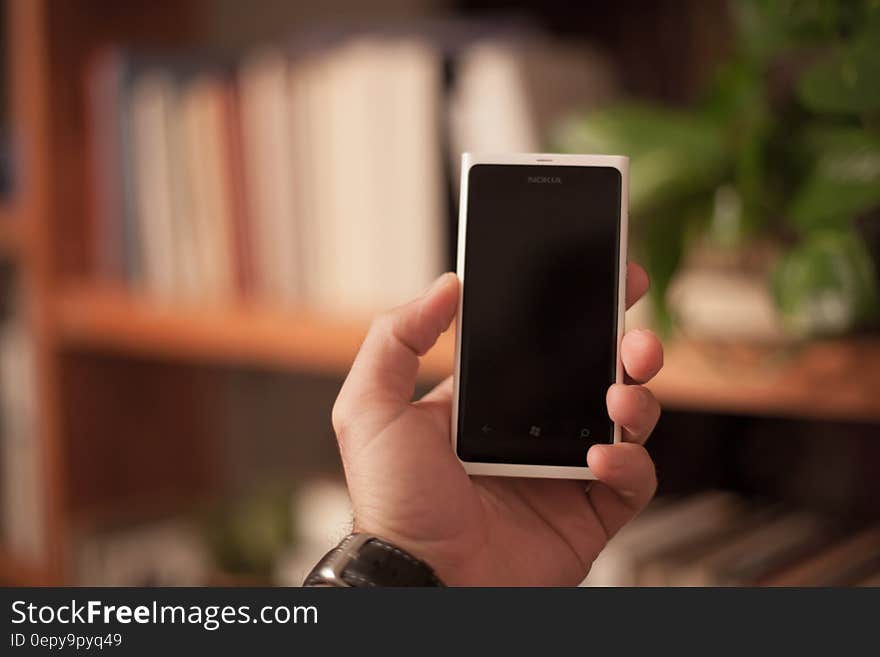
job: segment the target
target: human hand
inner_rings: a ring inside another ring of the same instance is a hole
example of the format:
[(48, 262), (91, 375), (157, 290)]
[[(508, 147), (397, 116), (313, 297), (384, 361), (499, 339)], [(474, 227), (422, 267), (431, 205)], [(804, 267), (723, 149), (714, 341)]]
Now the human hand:
[[(449, 272), (438, 279), (422, 296), (375, 319), (335, 403), (333, 419), (354, 512), (355, 530), (375, 534), (392, 542), (430, 564), (446, 585), (575, 585), (581, 582), (607, 541), (651, 500), (656, 488), (655, 468), (643, 444), (660, 418), (660, 406), (650, 391), (642, 386), (660, 370), (663, 358), (661, 342), (649, 331), (629, 331), (622, 341), (621, 356), (630, 385), (612, 384), (606, 398), (609, 416), (623, 427), (623, 443), (591, 446), (586, 461), (598, 480), (589, 485), (582, 481), (468, 476), (452, 450), (450, 439), (452, 380), (448, 379), (417, 401), (412, 401), (420, 358), (450, 324), (457, 310), (459, 280)], [(627, 271), (627, 307), (633, 303), (649, 288), (645, 270), (631, 263)]]

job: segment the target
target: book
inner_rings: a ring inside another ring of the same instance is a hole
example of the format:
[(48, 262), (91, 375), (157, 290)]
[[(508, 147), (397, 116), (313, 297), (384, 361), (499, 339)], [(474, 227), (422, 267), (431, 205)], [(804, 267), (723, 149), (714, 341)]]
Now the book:
[(743, 512), (743, 503), (732, 494), (716, 491), (712, 491), (667, 504), (650, 513), (643, 513), (638, 520), (624, 527), (609, 543), (595, 562), (585, 582), (588, 586), (636, 586), (639, 582), (639, 570), (651, 557), (668, 549), (681, 549), (683, 545), (716, 533), (741, 516)]
[(400, 304), (421, 293), (444, 269), (445, 240), (442, 177), (441, 113), (442, 97), (441, 63), (435, 50), (416, 39), (402, 39), (388, 45), (384, 54), (385, 64), (382, 69), (395, 71), (390, 84), (388, 109), (384, 110), (386, 133), (372, 136), (387, 141), (389, 146), (385, 151), (386, 169), (376, 169), (382, 176), (374, 188), (379, 190), (376, 212), (379, 228), (378, 254), (373, 258), (383, 264), (378, 284), (379, 294), (373, 304), (378, 307), (388, 307)]
[(288, 62), (281, 50), (269, 48), (248, 56), (243, 64), (239, 75), (244, 158), (244, 176), (247, 193), (255, 273), (255, 292), (261, 299), (290, 303), (299, 299), (299, 277), (297, 273), (299, 257), (294, 199), (296, 183), (293, 177), (292, 142), (290, 138)]
[[(92, 177), (94, 182), (96, 274), (101, 278), (124, 282), (135, 292), (166, 303), (224, 305), (244, 299), (265, 306), (285, 306), (359, 319), (414, 297), (447, 266), (449, 255), (449, 154), (457, 162), (460, 150), (539, 150), (550, 123), (573, 103), (597, 102), (608, 91), (608, 78), (597, 58), (538, 39), (498, 39), (499, 30), (441, 22), (383, 30), (335, 29), (300, 34), (291, 44), (271, 43), (226, 57), (193, 52), (152, 54), (112, 52), (97, 60), (89, 77)], [(534, 62), (548, 63), (553, 79), (546, 82)], [(449, 76), (450, 62), (455, 62), (456, 74)]]
[(627, 586), (874, 586), (880, 584), (880, 525), (856, 528), (819, 513), (756, 500), (745, 500), (731, 493), (709, 491), (685, 497), (656, 500), (638, 517), (618, 533), (599, 556), (584, 584), (588, 585)]
[(298, 234), (301, 241), (299, 270), (301, 298), (302, 305), (317, 308), (325, 292), (320, 265), (325, 256), (320, 250), (323, 240), (329, 240), (323, 234), (327, 229), (322, 203), (326, 205), (327, 199), (322, 197), (319, 187), (325, 179), (325, 166), (326, 152), (319, 146), (318, 125), (322, 117), (321, 96), (321, 86), (323, 82), (323, 56), (319, 53), (311, 51), (302, 54), (291, 62), (288, 74), (290, 79), (287, 86), (291, 139), (298, 146), (293, 149), (291, 161), (292, 174), (298, 183), (298, 193), (293, 196), (294, 212), (299, 221)]
[(736, 576), (737, 570), (746, 567), (759, 555), (763, 559), (772, 559), (778, 554), (782, 554), (808, 539), (823, 528), (820, 520), (812, 515), (803, 513), (779, 514), (774, 511), (766, 512), (762, 510), (755, 516), (754, 520), (728, 540), (680, 568), (670, 580), (671, 584), (679, 586), (713, 586), (749, 583)]
[(845, 537), (809, 558), (795, 562), (762, 583), (767, 586), (839, 586), (851, 583), (848, 573), (862, 564), (869, 563), (876, 569), (876, 559), (880, 554), (880, 526), (872, 526)]
[(586, 47), (549, 40), (538, 34), (502, 34), (476, 41), (462, 50), (456, 73), (457, 81), (450, 98), (450, 137), (454, 182), (458, 181), (459, 167), (458, 154), (462, 152), (534, 152), (545, 150), (554, 139), (556, 126), (576, 108), (580, 113), (594, 109), (611, 100), (616, 95), (616, 84), (610, 64), (598, 53)]
[(855, 585), (861, 587), (869, 587), (873, 588), (880, 587), (880, 568), (872, 574), (857, 582)]
[(142, 263), (141, 281), (150, 294), (158, 298), (170, 299), (178, 288), (175, 253), (175, 217), (172, 193), (170, 150), (173, 137), (170, 133), (175, 90), (173, 82), (167, 73), (157, 70), (143, 75), (133, 82), (129, 98), (127, 112), (130, 117), (131, 132), (134, 212), (140, 246), (138, 261)]
[(458, 72), (458, 83), (450, 101), (450, 116), (452, 152), (540, 152), (540, 135), (526, 95), (526, 83), (516, 45), (505, 41), (493, 42), (476, 43), (464, 52)]
[[(319, 276), (326, 279), (327, 287), (317, 298), (318, 307), (324, 312), (340, 315), (368, 314), (373, 306), (372, 296), (375, 291), (376, 270), (383, 264), (375, 261), (376, 243), (380, 236), (376, 222), (376, 201), (374, 195), (381, 192), (384, 186), (374, 187), (383, 165), (381, 152), (369, 147), (370, 132), (382, 128), (370, 124), (377, 110), (375, 104), (388, 102), (379, 92), (372, 96), (370, 74), (375, 68), (378, 55), (376, 45), (369, 39), (356, 39), (324, 52), (325, 79), (318, 89), (324, 108), (317, 122), (318, 147), (326, 149), (325, 168), (319, 169), (318, 194), (327, 202), (320, 204), (324, 211), (318, 214), (318, 220), (324, 223), (317, 248), (321, 259)], [(388, 198), (389, 207), (395, 202)]]
[(676, 585), (680, 574), (683, 569), (731, 541), (754, 523), (755, 519), (743, 508), (742, 513), (726, 522), (715, 525), (711, 530), (653, 551), (639, 564), (636, 581), (638, 585), (655, 587)]
[(229, 202), (230, 196), (229, 165), (226, 160), (228, 150), (225, 144), (229, 132), (224, 128), (224, 81), (215, 75), (205, 74), (189, 82), (182, 94), (180, 101), (180, 116), (185, 177), (189, 184), (188, 217), (181, 217), (180, 224), (190, 222), (192, 227), (190, 251), (179, 255), (180, 259), (188, 259), (195, 263), (196, 290), (200, 300), (212, 303), (227, 301), (235, 296), (235, 272), (233, 264), (233, 217)]
[(15, 312), (0, 324), (0, 465), (2, 472), (0, 479), (0, 498), (2, 505), (0, 520), (6, 550), (13, 556), (28, 561), (40, 561), (45, 557), (46, 537), (42, 472), (43, 466), (38, 432), (36, 400), (36, 382), (33, 358), (33, 344), (20, 314)]
[(98, 586), (202, 586), (208, 581), (211, 563), (205, 542), (197, 527), (184, 519), (170, 519), (153, 523), (107, 531), (94, 532), (75, 541), (74, 550), (74, 578), (77, 585)]
[(224, 142), (226, 150), (225, 157), (228, 204), (232, 227), (232, 257), (236, 289), (240, 298), (245, 298), (251, 294), (254, 288), (254, 278), (248, 208), (248, 201), (244, 182), (243, 141), (241, 126), (241, 101), (238, 87), (233, 84), (226, 84), (223, 90), (223, 130), (225, 134)]
[(319, 559), (338, 543), (350, 532), (352, 515), (351, 504), (346, 487), (337, 480), (321, 478), (305, 482), (295, 493), (292, 506), (293, 527), (296, 540), (280, 561), (277, 574), (278, 584), (284, 586), (301, 586), (304, 580)]
[(100, 278), (117, 283), (136, 283), (140, 276), (140, 263), (134, 201), (134, 176), (132, 166), (130, 117), (126, 94), (132, 75), (130, 59), (117, 50), (108, 49), (97, 54), (91, 63), (86, 81), (88, 120), (91, 205), (93, 216), (94, 242), (92, 258), (95, 272)]

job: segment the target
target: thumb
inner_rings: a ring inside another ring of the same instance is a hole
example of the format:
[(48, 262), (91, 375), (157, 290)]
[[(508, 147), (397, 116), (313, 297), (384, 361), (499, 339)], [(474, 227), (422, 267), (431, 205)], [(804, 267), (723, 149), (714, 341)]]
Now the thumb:
[(362, 345), (338, 397), (333, 413), (334, 426), (339, 426), (353, 419), (353, 415), (365, 407), (365, 400), (369, 398), (369, 411), (391, 419), (411, 400), (414, 393), (420, 357), (430, 349), (443, 331), (447, 329), (456, 313), (459, 289), (458, 278), (454, 273), (446, 273), (436, 280), (424, 294), (406, 304), (381, 315), (374, 320)]

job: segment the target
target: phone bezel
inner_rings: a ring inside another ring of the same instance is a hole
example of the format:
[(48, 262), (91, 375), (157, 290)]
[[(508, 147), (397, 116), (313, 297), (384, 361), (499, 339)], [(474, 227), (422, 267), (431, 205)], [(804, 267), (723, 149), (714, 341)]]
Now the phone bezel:
[[(623, 367), (620, 355), (620, 346), (624, 334), (627, 238), (628, 232), (628, 172), (629, 160), (626, 156), (606, 155), (556, 154), (483, 154), (464, 153), (462, 157), (460, 202), (457, 251), (457, 272), (460, 284), (455, 340), (455, 352), (451, 428), (451, 440), (454, 453), (469, 474), (480, 475), (571, 479), (596, 479), (586, 464), (582, 467), (478, 462), (462, 460), (458, 455), (458, 410), (461, 356), (461, 338), (465, 276), (465, 248), (466, 240), (469, 172), (472, 167), (481, 164), (504, 165), (602, 167), (617, 168), (621, 176), (620, 228), (618, 262), (618, 313), (615, 351), (616, 357), (616, 383), (624, 383)], [(613, 443), (621, 442), (621, 427), (614, 422)]]

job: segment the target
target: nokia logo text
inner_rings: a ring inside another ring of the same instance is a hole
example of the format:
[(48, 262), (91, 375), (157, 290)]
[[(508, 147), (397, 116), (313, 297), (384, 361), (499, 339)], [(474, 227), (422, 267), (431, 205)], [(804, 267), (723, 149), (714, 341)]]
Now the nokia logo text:
[(538, 176), (528, 176), (528, 183), (553, 184), (562, 184), (562, 181), (560, 177)]

